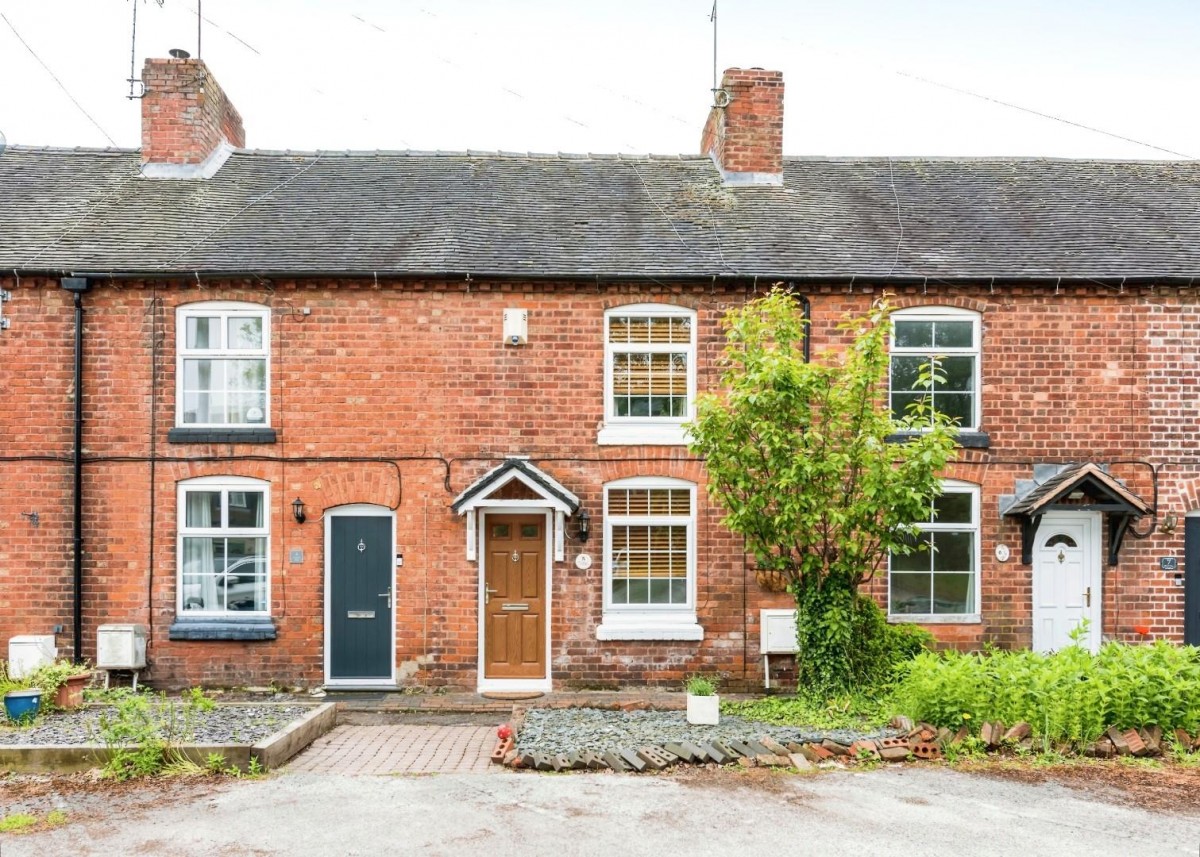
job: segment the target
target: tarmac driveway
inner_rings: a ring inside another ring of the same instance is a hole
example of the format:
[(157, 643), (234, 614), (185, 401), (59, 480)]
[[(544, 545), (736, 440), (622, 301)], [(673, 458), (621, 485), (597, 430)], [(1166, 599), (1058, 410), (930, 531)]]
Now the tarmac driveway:
[(826, 855), (1057, 855), (1064, 857), (1195, 855), (1200, 845), (1200, 824), (1195, 816), (1169, 816), (1088, 798), (1063, 786), (1028, 784), (932, 768), (904, 767), (803, 776), (757, 771), (691, 769), (658, 776), (603, 773), (544, 774), (516, 772), (383, 776), (349, 776), (285, 772), (257, 781), (232, 781), (202, 793), (129, 813), (114, 804), (111, 814), (97, 815), (44, 833), (0, 837), (0, 853), (7, 857), (56, 854), (289, 855), (538, 855), (803, 854)]

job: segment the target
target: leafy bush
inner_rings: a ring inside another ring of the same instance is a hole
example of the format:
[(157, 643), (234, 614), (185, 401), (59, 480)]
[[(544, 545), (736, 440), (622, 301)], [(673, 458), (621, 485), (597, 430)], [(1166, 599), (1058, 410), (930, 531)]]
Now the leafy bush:
[(184, 695), (182, 704), (171, 703), (161, 693), (157, 698), (135, 693), (118, 697), (114, 713), (101, 715), (99, 719), (99, 735), (109, 751), (109, 759), (104, 768), (105, 774), (120, 781), (174, 771), (181, 772), (198, 768), (185, 761), (176, 746), (193, 737), (196, 718), (214, 707), (214, 703), (198, 687)]
[(897, 668), (931, 647), (934, 637), (930, 632), (914, 624), (888, 624), (885, 614), (872, 598), (859, 595), (854, 610), (850, 667), (853, 684), (869, 693), (881, 692), (895, 677)]
[(948, 727), (974, 726), (984, 721), (1029, 722), (1036, 737), (1052, 741), (1068, 741), (1081, 746), (1096, 740), (1109, 725), (1124, 729), (1155, 724), (1167, 731), (1180, 727), (1194, 733), (1200, 726), (1200, 649), (1158, 641), (1151, 646), (1108, 643), (1095, 655), (1078, 646), (1070, 646), (1052, 654), (1018, 651), (921, 653), (902, 667), (894, 698), (895, 709), (917, 720)]
[(696, 674), (688, 677), (686, 681), (686, 690), (689, 695), (698, 696), (712, 696), (716, 694), (717, 686), (714, 680), (705, 676)]

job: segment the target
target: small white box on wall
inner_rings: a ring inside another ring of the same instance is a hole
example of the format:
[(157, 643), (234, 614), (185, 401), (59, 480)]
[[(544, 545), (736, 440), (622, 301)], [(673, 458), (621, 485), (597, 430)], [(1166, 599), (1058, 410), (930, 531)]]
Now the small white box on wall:
[(764, 687), (770, 689), (770, 668), (769, 659), (771, 655), (793, 655), (798, 651), (797, 628), (797, 611), (793, 609), (761, 609), (760, 614), (760, 652), (763, 658)]
[(516, 308), (504, 309), (503, 316), (503, 336), (505, 344), (513, 346), (527, 345), (528, 337), (528, 310)]

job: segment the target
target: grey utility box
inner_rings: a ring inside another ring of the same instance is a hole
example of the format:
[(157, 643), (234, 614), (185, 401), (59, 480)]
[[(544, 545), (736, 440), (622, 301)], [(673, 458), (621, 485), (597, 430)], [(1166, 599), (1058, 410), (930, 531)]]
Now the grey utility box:
[(139, 670), (146, 667), (146, 643), (147, 631), (146, 626), (138, 624), (110, 624), (100, 626), (97, 633), (97, 657), (95, 666), (100, 669), (111, 670)]

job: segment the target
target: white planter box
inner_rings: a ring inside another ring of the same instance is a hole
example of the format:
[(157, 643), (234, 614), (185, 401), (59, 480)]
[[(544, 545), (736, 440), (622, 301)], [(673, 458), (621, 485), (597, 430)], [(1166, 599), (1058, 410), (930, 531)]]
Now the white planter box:
[(719, 725), (719, 695), (705, 696), (696, 696), (689, 694), (687, 698), (687, 708), (686, 715), (688, 724), (701, 725)]

